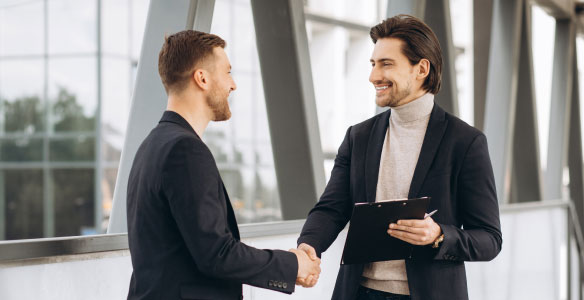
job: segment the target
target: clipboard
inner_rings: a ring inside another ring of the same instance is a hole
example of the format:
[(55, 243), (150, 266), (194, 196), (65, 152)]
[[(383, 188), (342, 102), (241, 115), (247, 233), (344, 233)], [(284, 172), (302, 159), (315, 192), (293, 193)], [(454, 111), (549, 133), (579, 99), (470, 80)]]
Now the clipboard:
[(387, 232), (389, 224), (406, 219), (423, 219), (428, 207), (430, 201), (430, 197), (424, 197), (420, 198), (407, 199), (368, 203), (355, 203), (345, 244), (341, 261), (341, 265), (350, 264), (367, 263), (381, 261), (404, 259), (410, 257), (413, 246), (406, 242), (390, 236)]

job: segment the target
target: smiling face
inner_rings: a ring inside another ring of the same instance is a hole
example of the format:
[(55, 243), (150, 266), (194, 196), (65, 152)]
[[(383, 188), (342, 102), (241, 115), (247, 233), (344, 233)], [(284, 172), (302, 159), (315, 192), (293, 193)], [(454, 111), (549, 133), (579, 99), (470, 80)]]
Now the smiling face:
[(221, 121), (228, 120), (231, 116), (228, 100), (230, 92), (236, 90), (236, 85), (231, 75), (231, 66), (228, 58), (223, 48), (219, 47), (215, 47), (213, 50), (213, 59), (215, 64), (212, 68), (210, 84), (211, 84), (210, 90), (206, 96), (207, 104), (212, 112), (212, 121)]
[(425, 65), (429, 61), (422, 59), (419, 63), (412, 65), (406, 56), (403, 54), (402, 49), (404, 42), (396, 38), (383, 38), (376, 41), (372, 56), (370, 60), (372, 68), (369, 80), (374, 86), (376, 90), (376, 104), (381, 107), (397, 107), (408, 103), (426, 93), (421, 87), (427, 74), (424, 69)]

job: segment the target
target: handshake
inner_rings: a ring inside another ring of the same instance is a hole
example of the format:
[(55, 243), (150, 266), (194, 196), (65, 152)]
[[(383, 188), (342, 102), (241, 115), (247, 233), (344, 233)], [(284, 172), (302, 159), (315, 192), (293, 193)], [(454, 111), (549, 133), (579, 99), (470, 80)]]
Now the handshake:
[(321, 260), (317, 256), (315, 251), (313, 247), (307, 244), (303, 243), (298, 246), (298, 249), (290, 249), (289, 251), (296, 254), (298, 262), (298, 272), (297, 277), (296, 284), (305, 287), (313, 287), (317, 282), (321, 271), (320, 266)]

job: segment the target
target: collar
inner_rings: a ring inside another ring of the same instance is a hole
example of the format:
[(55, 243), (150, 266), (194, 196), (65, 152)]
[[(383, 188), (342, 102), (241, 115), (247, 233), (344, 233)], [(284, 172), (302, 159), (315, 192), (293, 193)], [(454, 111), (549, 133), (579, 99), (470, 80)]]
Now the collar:
[(429, 116), (434, 106), (434, 95), (430, 93), (427, 93), (422, 96), (404, 105), (397, 107), (391, 109), (392, 112), (390, 117), (394, 122), (401, 123), (407, 123), (415, 121)]
[(160, 119), (159, 123), (166, 122), (174, 123), (190, 131), (196, 135), (199, 139), (201, 139), (199, 136), (187, 121), (179, 114), (173, 111), (165, 111), (162, 116), (161, 121)]

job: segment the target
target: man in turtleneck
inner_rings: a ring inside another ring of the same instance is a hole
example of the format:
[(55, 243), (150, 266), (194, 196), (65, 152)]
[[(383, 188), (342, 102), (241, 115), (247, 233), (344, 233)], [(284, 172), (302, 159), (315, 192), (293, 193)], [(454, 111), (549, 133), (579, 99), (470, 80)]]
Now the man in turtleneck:
[(412, 16), (400, 15), (384, 21), (371, 29), (370, 35), (375, 45), (371, 60), (372, 69), (369, 79), (376, 89), (376, 104), (389, 110), (363, 122), (350, 127), (339, 149), (329, 183), (319, 201), (309, 214), (298, 241), (298, 248), (315, 258), (327, 250), (350, 219), (354, 204), (358, 202), (372, 202), (429, 196), (431, 200), (428, 211), (438, 210), (438, 214), (421, 220), (400, 220), (395, 224), (388, 224), (387, 234), (412, 245), (412, 254), (408, 259), (341, 266), (332, 298), (353, 300), (394, 299), (468, 299), (464, 261), (490, 261), (501, 251), (502, 239), (494, 179), (485, 135), (444, 110), (434, 103), (434, 95), (439, 93), (441, 82), (442, 55), (438, 40), (430, 28), (420, 20)]

